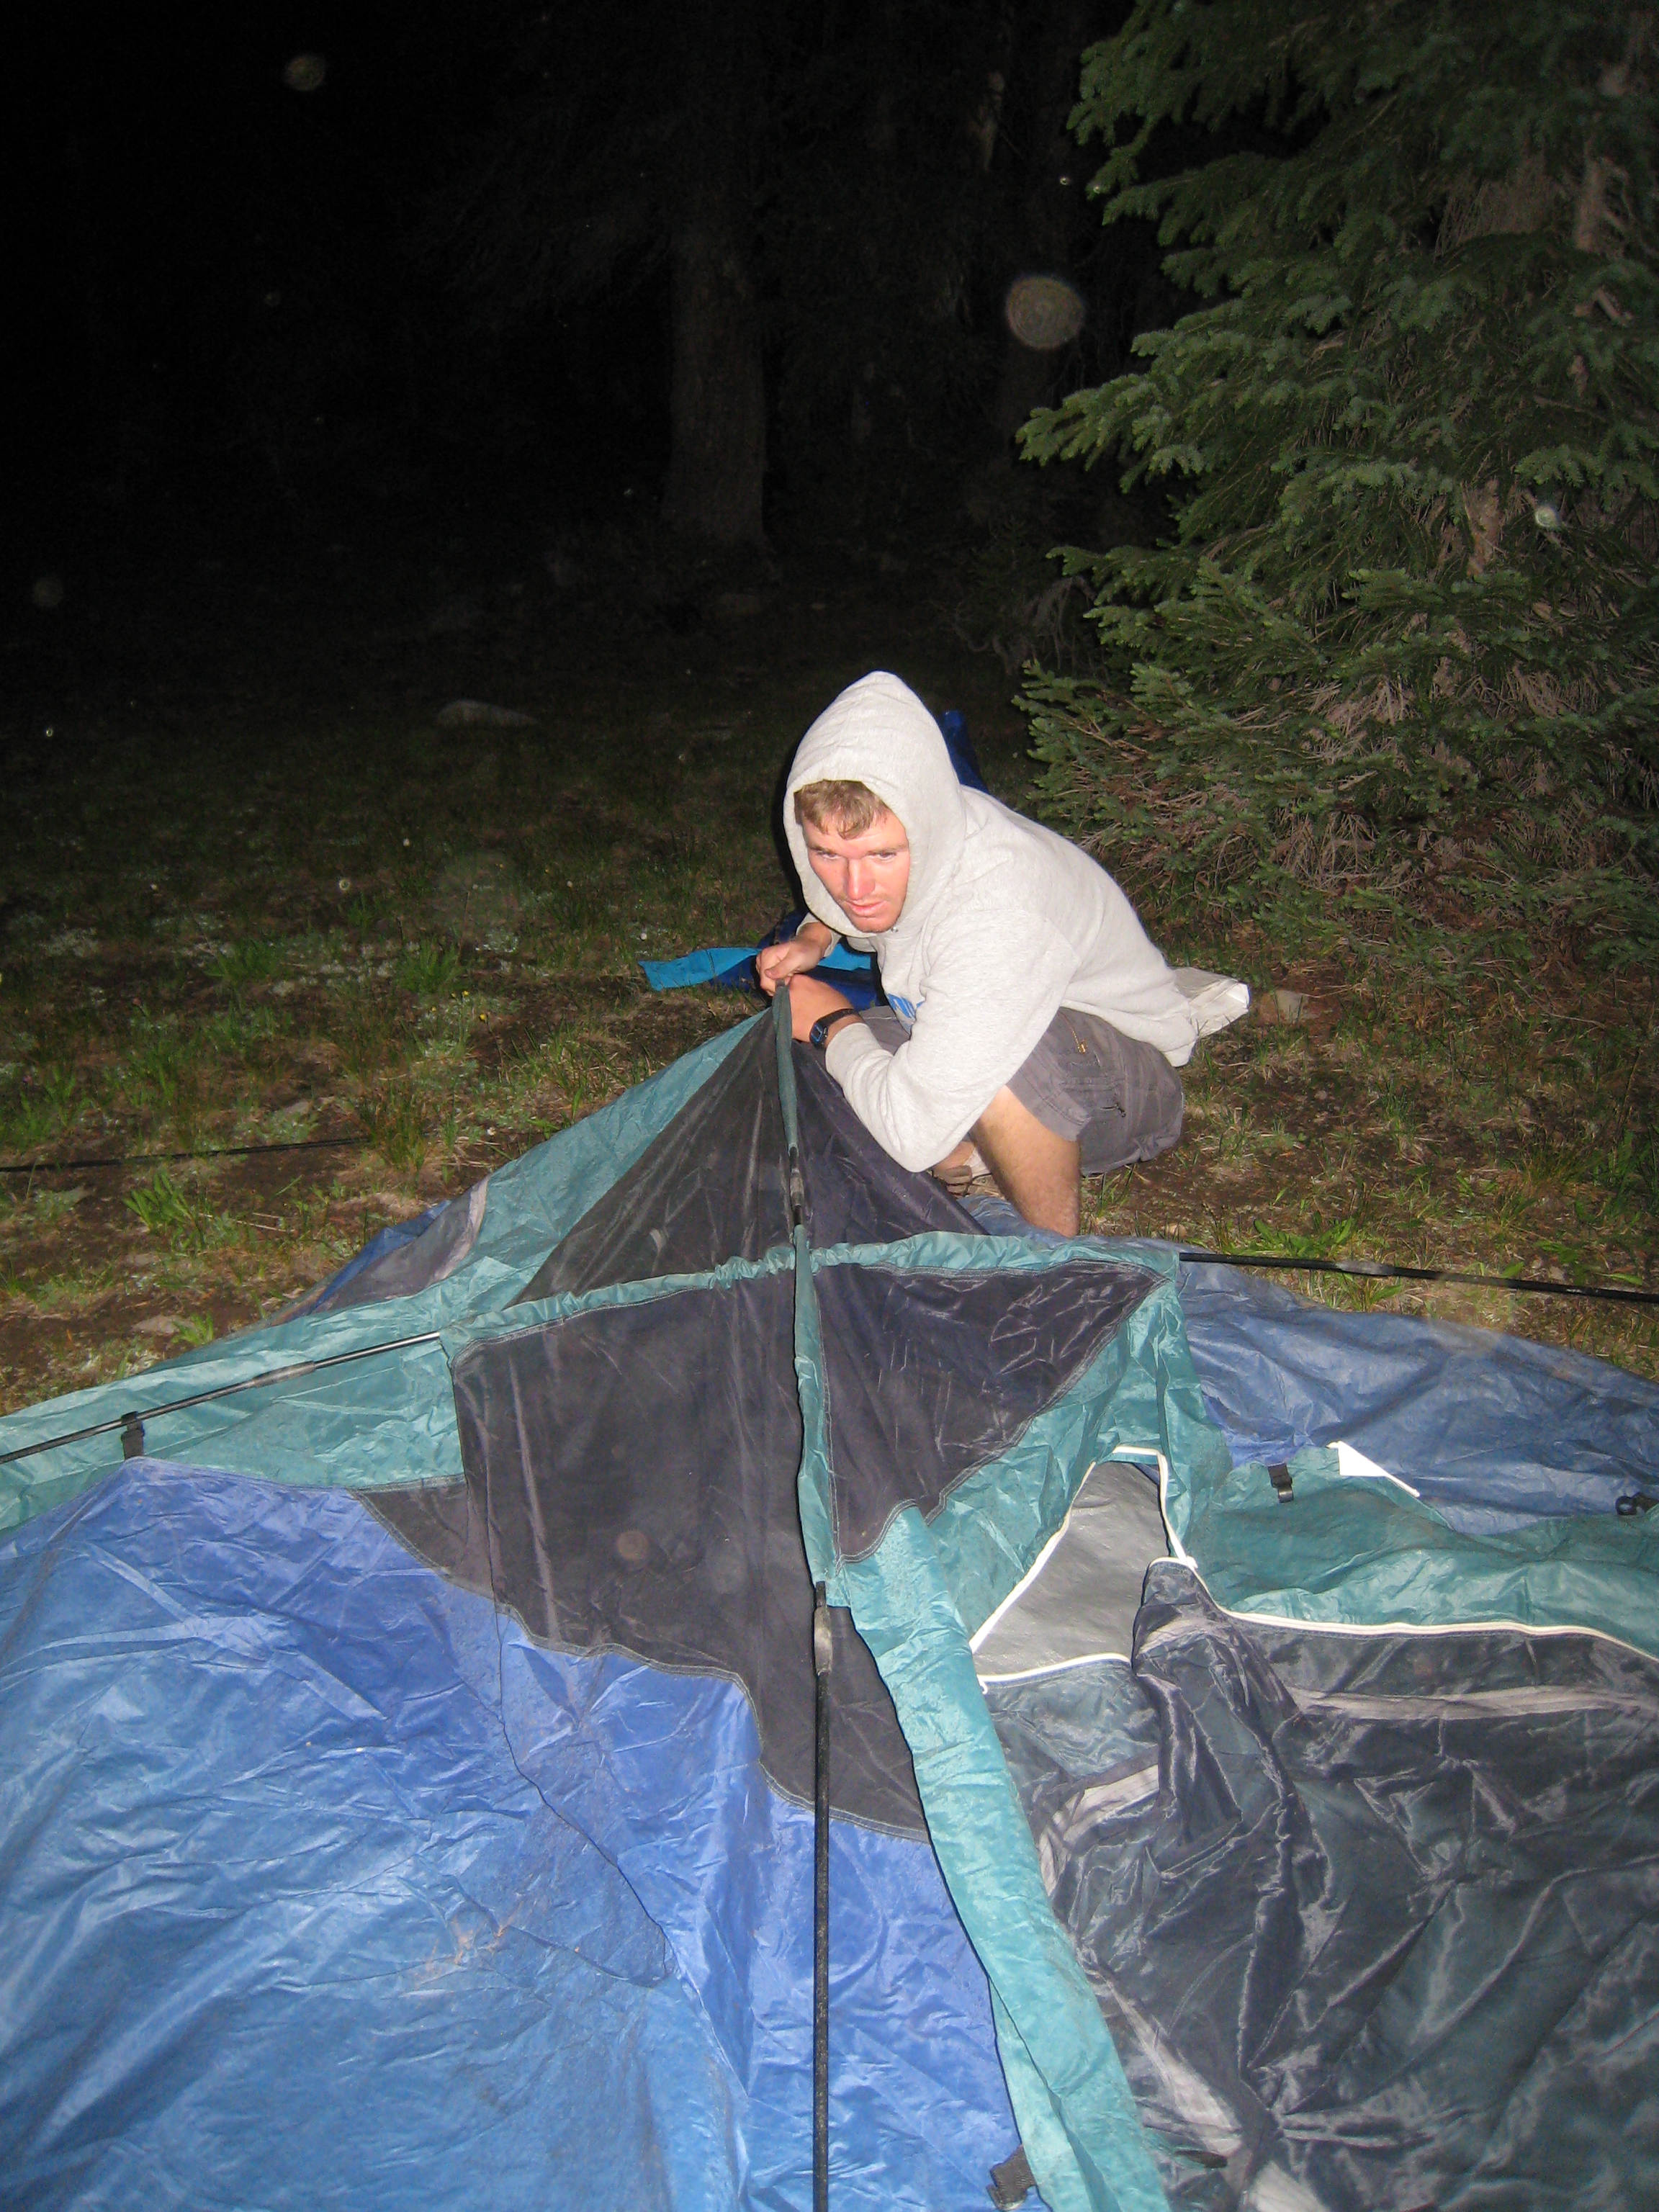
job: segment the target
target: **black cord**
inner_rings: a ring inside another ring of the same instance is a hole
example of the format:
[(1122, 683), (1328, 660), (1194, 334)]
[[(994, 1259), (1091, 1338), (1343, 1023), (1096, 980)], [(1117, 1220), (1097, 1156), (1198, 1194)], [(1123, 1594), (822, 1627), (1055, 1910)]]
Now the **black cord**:
[(367, 1139), (341, 1136), (249, 1145), (126, 1155), (112, 1158), (102, 1157), (0, 1164), (0, 1176), (109, 1169), (226, 1157), (241, 1157), (319, 1149), (368, 1149)]
[(1218, 1265), (1243, 1268), (1328, 1273), (1364, 1280), (1392, 1279), (1446, 1283), (1530, 1293), (1582, 1297), (1644, 1305), (1659, 1305), (1659, 1292), (1602, 1284), (1581, 1285), (1546, 1279), (1477, 1273), (1359, 1260), (1350, 1261), (1183, 1249), (1176, 1255), (1182, 1263)]

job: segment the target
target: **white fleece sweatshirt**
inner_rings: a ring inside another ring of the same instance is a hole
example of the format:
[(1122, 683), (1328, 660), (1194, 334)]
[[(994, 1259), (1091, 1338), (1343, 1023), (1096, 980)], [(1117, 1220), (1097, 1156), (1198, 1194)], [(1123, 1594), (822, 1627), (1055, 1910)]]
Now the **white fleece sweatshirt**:
[[(790, 769), (784, 803), (784, 824), (809, 906), (816, 917), (860, 950), (874, 950), (887, 997), (909, 1032), (907, 1042), (890, 1055), (858, 1024), (839, 1024), (828, 1044), (828, 1066), (866, 1127), (902, 1166), (922, 1170), (945, 1157), (1025, 1060), (1061, 1006), (1101, 1017), (1127, 1036), (1153, 1043), (1177, 1066), (1188, 1060), (1199, 1036), (1243, 1013), (1249, 1000), (1244, 987), (1194, 970), (1172, 971), (1149, 939), (1120, 886), (1079, 848), (987, 795), (962, 787), (933, 716), (900, 679), (878, 671), (846, 689), (807, 731)], [(904, 825), (912, 856), (906, 897), (895, 927), (874, 939), (860, 934), (812, 870), (793, 802), (798, 787), (828, 779), (859, 781), (877, 794)]]

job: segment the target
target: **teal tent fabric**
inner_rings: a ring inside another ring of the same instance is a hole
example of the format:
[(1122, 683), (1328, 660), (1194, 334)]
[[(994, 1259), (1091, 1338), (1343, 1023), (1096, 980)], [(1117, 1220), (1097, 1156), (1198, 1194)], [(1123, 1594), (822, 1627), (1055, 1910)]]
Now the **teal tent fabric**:
[[(460, 1473), (448, 1369), (437, 1333), (483, 1324), (521, 1290), (547, 1253), (630, 1164), (741, 1041), (741, 1029), (720, 1035), (617, 1102), (491, 1175), (485, 1188), (482, 1226), (464, 1263), (449, 1277), (414, 1295), (266, 1325), (164, 1363), (142, 1375), (70, 1394), (0, 1419), (0, 1529), (63, 1502), (121, 1461), (120, 1423), (130, 1412), (140, 1414), (152, 1453), (270, 1479), (357, 1488), (455, 1479)], [(155, 1417), (168, 1401), (343, 1353), (367, 1354), (346, 1365), (264, 1389), (244, 1389), (181, 1413)], [(50, 1437), (102, 1425), (106, 1432), (4, 1464), (3, 1458)], [(425, 1334), (435, 1340), (380, 1357), (374, 1348)]]
[[(1048, 1904), (1034, 1847), (974, 1672), (967, 1629), (946, 1573), (948, 1558), (973, 1610), (988, 1613), (1013, 1587), (1059, 1524), (1094, 1455), (1105, 1407), (1131, 1354), (1115, 1339), (1060, 1416), (1028, 1431), (1012, 1463), (976, 1477), (977, 1495), (959, 1499), (943, 1553), (915, 1510), (902, 1512), (871, 1556), (849, 1562), (836, 1542), (815, 1267), (857, 1259), (845, 1249), (813, 1256), (803, 1220), (795, 1228), (795, 1359), (806, 1429), (799, 1488), (809, 1565), (834, 1601), (848, 1607), (892, 1695), (915, 1765), (918, 1788), (945, 1879), (991, 1984), (999, 2047), (1026, 2153), (1050, 2212), (1164, 2212), (1165, 2202), (1116, 2053), (1086, 1980)], [(933, 1237), (885, 1255), (899, 1266), (1030, 1267), (1043, 1259), (1020, 1244), (988, 1252), (985, 1241)], [(963, 1572), (966, 1528), (1010, 1509), (998, 1560), (975, 1558)], [(793, 1073), (782, 1017), (778, 1030), (787, 1132), (793, 1157), (798, 1142)]]
[(1265, 1466), (1198, 1472), (1191, 1461), (1173, 1461), (1165, 1509), (1180, 1556), (1194, 1564), (1216, 1601), (1246, 1619), (1340, 1626), (1439, 1627), (1502, 1624), (1532, 1631), (1589, 1630), (1659, 1657), (1659, 1531), (1653, 1515), (1559, 1515), (1477, 1534), (1462, 1530), (1390, 1478), (1342, 1473), (1337, 1451), (1310, 1446), (1286, 1462), (1295, 1505), (1283, 1509)]

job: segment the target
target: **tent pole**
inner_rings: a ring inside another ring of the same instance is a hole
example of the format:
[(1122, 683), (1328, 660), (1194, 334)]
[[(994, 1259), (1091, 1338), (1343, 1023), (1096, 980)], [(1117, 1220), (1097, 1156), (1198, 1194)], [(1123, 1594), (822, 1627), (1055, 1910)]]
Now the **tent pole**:
[(816, 1584), (813, 1633), (816, 1721), (813, 2038), (813, 2212), (829, 2212), (829, 2009), (830, 1807), (830, 1690), (834, 1645), (824, 1583)]

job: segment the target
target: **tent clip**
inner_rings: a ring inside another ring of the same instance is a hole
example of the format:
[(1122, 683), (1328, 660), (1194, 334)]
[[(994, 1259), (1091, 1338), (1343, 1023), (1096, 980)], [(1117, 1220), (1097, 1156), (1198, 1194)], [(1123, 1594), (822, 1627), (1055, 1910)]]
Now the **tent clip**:
[(1639, 1490), (1620, 1495), (1616, 1500), (1615, 1510), (1619, 1517), (1632, 1518), (1653, 1510), (1659, 1503), (1659, 1498), (1644, 1491)]
[(991, 2168), (991, 2185), (988, 2191), (991, 2203), (1001, 2212), (1017, 2212), (1036, 2184), (1023, 2144), (1006, 2160)]
[(1267, 1469), (1279, 1504), (1293, 1504), (1293, 1480), (1285, 1463), (1272, 1463)]
[(792, 1229), (799, 1227), (805, 1220), (805, 1188), (797, 1146), (792, 1143), (788, 1149), (788, 1194)]
[(137, 1413), (130, 1411), (121, 1419), (120, 1439), (124, 1460), (143, 1457), (145, 1450), (144, 1428), (142, 1418)]

